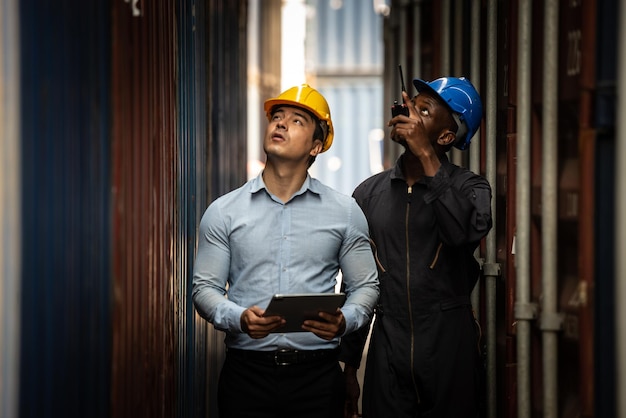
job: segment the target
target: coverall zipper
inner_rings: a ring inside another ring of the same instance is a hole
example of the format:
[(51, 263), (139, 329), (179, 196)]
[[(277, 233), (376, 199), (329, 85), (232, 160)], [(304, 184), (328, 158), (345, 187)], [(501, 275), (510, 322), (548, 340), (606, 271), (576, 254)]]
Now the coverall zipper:
[(414, 327), (411, 302), (410, 279), (410, 274), (409, 229), (409, 217), (412, 194), (412, 186), (408, 186), (407, 203), (405, 217), (405, 241), (406, 249), (405, 247), (406, 255), (406, 287), (408, 310), (410, 326), (410, 360), (411, 376), (418, 404), (421, 402), (414, 372), (414, 348), (415, 344)]

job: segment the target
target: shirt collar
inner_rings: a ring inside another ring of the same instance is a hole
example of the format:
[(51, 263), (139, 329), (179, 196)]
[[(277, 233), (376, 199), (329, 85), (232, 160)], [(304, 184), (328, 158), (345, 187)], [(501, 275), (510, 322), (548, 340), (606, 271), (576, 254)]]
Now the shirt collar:
[[(403, 171), (403, 155), (400, 155), (397, 159), (395, 164), (392, 169), (390, 175), (391, 180), (399, 179), (404, 181), (406, 180)], [(445, 167), (450, 164), (448, 157), (444, 154), (440, 159), (442, 167)]]
[[(301, 187), (294, 195), (295, 196), (300, 195), (304, 193), (308, 190), (318, 195), (321, 194), (320, 186), (319, 182), (313, 181), (309, 173), (307, 171), (307, 175)], [(271, 195), (264, 182), (261, 171), (252, 181), (250, 187), (250, 191), (253, 195), (263, 189), (264, 189)]]

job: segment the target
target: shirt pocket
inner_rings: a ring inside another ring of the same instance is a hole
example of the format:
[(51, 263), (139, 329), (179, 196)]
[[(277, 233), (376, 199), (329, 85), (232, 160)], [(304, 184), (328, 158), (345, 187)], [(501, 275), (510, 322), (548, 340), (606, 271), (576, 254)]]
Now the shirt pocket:
[(429, 267), (430, 270), (434, 270), (438, 263), (440, 257), (443, 244), (444, 243), (440, 242), (437, 247), (436, 250), (433, 255), (430, 262)]

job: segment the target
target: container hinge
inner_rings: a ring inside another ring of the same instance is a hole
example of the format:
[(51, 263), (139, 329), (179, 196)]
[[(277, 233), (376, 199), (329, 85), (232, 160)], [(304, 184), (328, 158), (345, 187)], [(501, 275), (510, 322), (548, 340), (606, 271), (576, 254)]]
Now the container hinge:
[(540, 329), (546, 331), (559, 331), (562, 329), (564, 321), (564, 314), (557, 312), (553, 312), (549, 313), (547, 312), (543, 312), (540, 317), (539, 324)]
[(130, 3), (131, 8), (133, 17), (134, 16), (140, 16), (142, 15), (141, 10), (138, 5), (139, 1), (140, 0), (124, 0), (124, 2), (129, 3)]
[(515, 318), (519, 320), (532, 320), (537, 318), (537, 311), (538, 311), (536, 303), (526, 303), (516, 302), (514, 306), (514, 310)]
[(483, 263), (482, 266), (484, 276), (495, 277), (499, 277), (501, 274), (501, 264), (499, 263)]

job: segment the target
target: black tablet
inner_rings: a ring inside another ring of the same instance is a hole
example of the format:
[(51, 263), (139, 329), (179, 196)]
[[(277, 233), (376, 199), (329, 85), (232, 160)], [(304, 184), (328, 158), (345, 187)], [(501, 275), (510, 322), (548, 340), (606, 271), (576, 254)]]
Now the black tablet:
[(272, 316), (276, 315), (281, 316), (287, 320), (286, 325), (272, 332), (276, 333), (305, 332), (300, 328), (305, 319), (319, 319), (318, 312), (326, 312), (333, 313), (344, 304), (346, 297), (345, 293), (325, 293), (323, 294), (278, 294), (274, 295), (265, 311), (264, 316)]

